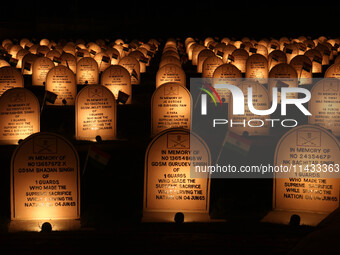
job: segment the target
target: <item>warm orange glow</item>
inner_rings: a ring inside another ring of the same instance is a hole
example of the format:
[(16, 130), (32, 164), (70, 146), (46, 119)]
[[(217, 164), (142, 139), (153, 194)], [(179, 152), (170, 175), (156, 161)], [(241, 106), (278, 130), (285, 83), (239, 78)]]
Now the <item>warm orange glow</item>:
[(175, 82), (185, 87), (186, 85), (186, 76), (184, 70), (180, 67), (176, 65), (172, 64), (168, 64), (163, 66), (158, 70), (158, 71), (156, 75), (156, 88), (165, 83), (171, 82)]
[(114, 140), (116, 137), (116, 101), (114, 96), (109, 89), (104, 86), (100, 85), (89, 85), (84, 88), (77, 94), (76, 103), (76, 117), (75, 124), (76, 136), (75, 134), (77, 140), (86, 140), (91, 141), (95, 140), (96, 136), (100, 136), (102, 140)]
[(153, 94), (151, 101), (151, 135), (154, 136), (158, 133), (166, 129), (177, 127), (181, 127), (183, 128), (190, 129), (191, 115), (191, 99), (190, 92), (184, 87), (176, 83), (165, 83), (157, 88)]
[(0, 68), (0, 96), (6, 91), (11, 88), (24, 87), (24, 81), (23, 77), (19, 71), (15, 68), (10, 66), (5, 66)]
[(98, 84), (99, 78), (98, 69), (98, 65), (96, 61), (93, 58), (89, 57), (85, 57), (81, 59), (80, 59), (77, 64), (76, 79), (77, 84), (87, 84), (91, 85), (94, 84)]
[(14, 88), (6, 91), (0, 98), (0, 144), (18, 144), (19, 139), (24, 139), (28, 136), (32, 134), (40, 131), (40, 107), (39, 102), (35, 95), (27, 89), (23, 88)]
[(54, 67), (54, 63), (48, 58), (46, 57), (40, 57), (35, 60), (33, 64), (32, 81), (32, 85), (41, 86), (43, 86), (46, 80), (47, 73)]

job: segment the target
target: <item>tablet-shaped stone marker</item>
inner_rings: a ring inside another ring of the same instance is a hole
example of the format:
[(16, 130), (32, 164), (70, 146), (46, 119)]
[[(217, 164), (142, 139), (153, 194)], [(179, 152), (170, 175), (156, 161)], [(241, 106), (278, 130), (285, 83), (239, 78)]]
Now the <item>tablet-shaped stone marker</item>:
[(79, 161), (77, 152), (71, 143), (63, 137), (57, 134), (41, 132), (32, 135), (23, 140), (12, 155), (11, 166), (11, 217), (13, 228), (32, 231), (39, 231), (43, 222), (50, 222), (54, 230), (62, 230), (64, 225), (65, 229), (70, 229), (70, 224), (59, 225), (57, 220), (74, 220), (80, 218), (80, 184)]
[(52, 69), (55, 66), (53, 62), (53, 61), (46, 57), (39, 57), (33, 62), (32, 81), (32, 85), (40, 86), (44, 86), (44, 82), (45, 84), (47, 74), (51, 68)]
[(267, 58), (260, 54), (255, 53), (257, 54), (253, 54), (247, 59), (246, 64), (246, 70), (245, 77), (251, 79), (260, 83), (261, 84), (266, 84), (268, 81), (268, 63)]
[[(65, 66), (60, 65), (52, 68), (47, 74), (46, 79), (45, 90), (52, 92), (58, 95), (53, 105), (57, 105), (57, 106), (64, 105), (74, 105), (77, 91), (75, 80), (75, 76), (73, 72)], [(50, 102), (46, 102), (47, 105), (52, 105)]]
[(147, 149), (145, 159), (144, 192), (143, 221), (178, 222), (209, 221), (210, 174), (206, 173), (199, 174), (198, 178), (190, 178), (190, 166), (199, 165), (210, 165), (210, 153), (208, 147), (201, 138), (185, 129), (173, 128), (160, 133), (151, 141)]
[(131, 84), (134, 85), (139, 85), (140, 83), (140, 66), (139, 61), (135, 58), (131, 56), (127, 56), (120, 59), (119, 64), (128, 70), (131, 76)]
[(23, 88), (24, 86), (24, 81), (23, 77), (19, 71), (15, 68), (10, 66), (5, 66), (0, 68), (0, 97), (6, 90), (14, 88)]
[(183, 69), (180, 67), (174, 64), (169, 64), (162, 66), (158, 71), (156, 75), (156, 88), (165, 83), (171, 82), (172, 83), (174, 82), (179, 84), (184, 87), (186, 86), (186, 75)]
[(190, 129), (191, 115), (191, 99), (190, 92), (184, 87), (176, 83), (165, 83), (157, 88), (153, 94), (151, 101), (151, 136), (154, 136), (160, 132), (166, 129), (178, 127)]
[(114, 96), (110, 90), (104, 86), (100, 85), (90, 85), (82, 89), (78, 94), (76, 98), (76, 114), (75, 125), (76, 139), (81, 140), (96, 141), (97, 137), (100, 136), (101, 140), (114, 140), (116, 137), (116, 101)]
[(283, 135), (279, 141), (276, 147), (274, 159), (274, 167), (281, 169), (285, 168), (286, 171), (274, 171), (273, 194), (273, 210), (262, 220), (276, 223), (287, 224), (292, 220), (292, 215), (299, 215), (301, 225), (316, 225), (320, 222), (339, 206), (339, 181), (338, 181), (340, 158), (340, 144), (336, 137), (322, 127), (314, 125), (303, 125), (292, 129)]
[(92, 58), (90, 57), (84, 57), (78, 61), (77, 66), (76, 80), (77, 84), (85, 84), (89, 85), (98, 84), (99, 79), (98, 66), (97, 62)]
[(335, 136), (340, 137), (340, 80), (335, 78), (327, 78), (319, 81), (312, 87), (311, 94), (311, 99), (309, 102), (308, 108), (312, 115), (308, 117), (309, 124), (314, 124), (319, 125), (327, 129), (332, 131)]
[(132, 95), (131, 78), (129, 72), (123, 67), (119, 65), (112, 65), (106, 69), (102, 74), (101, 79), (101, 85), (106, 86), (113, 94), (118, 101), (118, 99), (119, 91), (123, 92), (127, 95), (129, 96), (126, 102), (122, 102), (125, 104), (130, 104), (132, 100)]
[(24, 139), (32, 134), (40, 131), (40, 107), (39, 102), (35, 95), (30, 91), (24, 88), (14, 88), (6, 91), (0, 98), (0, 144), (18, 144), (20, 139)]

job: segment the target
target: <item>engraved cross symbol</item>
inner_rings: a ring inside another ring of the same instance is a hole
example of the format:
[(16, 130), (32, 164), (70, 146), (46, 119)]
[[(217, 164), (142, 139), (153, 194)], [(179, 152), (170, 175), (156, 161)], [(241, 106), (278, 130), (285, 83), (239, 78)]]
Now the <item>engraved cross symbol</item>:
[(40, 148), (39, 153), (41, 153), (45, 151), (50, 152), (51, 152), (50, 145), (48, 142), (48, 140), (43, 140), (43, 143), (40, 145), (39, 146)]
[(317, 144), (312, 141), (314, 140), (318, 137), (312, 137), (312, 134), (311, 133), (307, 133), (307, 137), (303, 137), (302, 135), (302, 139), (306, 141), (301, 144), (306, 145), (315, 145)]

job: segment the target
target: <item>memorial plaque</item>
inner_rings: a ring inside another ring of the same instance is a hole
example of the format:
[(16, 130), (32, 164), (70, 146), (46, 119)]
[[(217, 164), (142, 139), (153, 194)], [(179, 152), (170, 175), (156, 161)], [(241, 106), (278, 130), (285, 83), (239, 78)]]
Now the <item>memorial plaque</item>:
[(55, 66), (53, 62), (53, 61), (46, 57), (40, 57), (36, 59), (33, 64), (32, 81), (32, 85), (40, 86), (44, 86), (44, 82), (45, 84), (47, 74), (51, 68), (52, 69)]
[(98, 64), (99, 72), (103, 72), (106, 69), (111, 65), (111, 60), (109, 56), (104, 52), (99, 52), (101, 53), (97, 53), (93, 58), (97, 63)]
[(12, 88), (3, 93), (0, 99), (0, 144), (18, 144), (19, 139), (24, 139), (32, 134), (40, 131), (40, 107), (39, 102), (35, 95), (30, 91), (24, 88)]
[(268, 57), (268, 61), (269, 71), (275, 66), (282, 63), (287, 63), (287, 60), (286, 55), (283, 51), (277, 50), (275, 50), (271, 52)]
[(321, 126), (328, 130), (331, 130), (334, 135), (340, 138), (340, 80), (333, 78), (327, 78), (319, 81), (312, 87), (311, 94), (311, 99), (308, 108), (312, 115), (308, 117), (309, 124), (313, 124)]
[(61, 62), (60, 65), (66, 66), (68, 68), (74, 73), (76, 74), (77, 70), (77, 59), (73, 54), (67, 53), (63, 53), (60, 57)]
[(130, 104), (132, 100), (132, 93), (131, 80), (130, 73), (123, 67), (119, 65), (112, 65), (106, 69), (103, 73), (101, 77), (101, 85), (102, 85), (108, 88), (113, 94), (118, 101), (119, 90), (123, 92), (129, 96), (125, 104)]
[(133, 57), (139, 62), (140, 68), (140, 73), (145, 73), (146, 71), (146, 63), (148, 63), (149, 59), (145, 57), (143, 53), (141, 51), (137, 50), (133, 50), (129, 55), (129, 56)]
[(195, 65), (195, 67), (198, 63), (198, 56), (201, 51), (205, 49), (206, 49), (206, 47), (202, 45), (198, 44), (196, 44), (193, 49), (192, 54), (192, 65)]
[(223, 63), (228, 63), (230, 60), (228, 58), (229, 55), (232, 55), (233, 51), (235, 51), (237, 49), (234, 45), (230, 44), (228, 44), (223, 50), (223, 58), (222, 56)]
[(325, 73), (324, 78), (336, 78), (340, 79), (340, 63), (335, 63), (337, 64), (334, 64), (329, 67), (328, 68)]
[(287, 63), (291, 63), (290, 62), (295, 56), (299, 55), (299, 47), (295, 44), (293, 44), (289, 43), (291, 44), (286, 44), (286, 46), (284, 46), (283, 50), (286, 54), (287, 58)]
[(312, 73), (322, 73), (322, 57), (321, 53), (318, 50), (312, 49), (308, 50), (303, 54), (306, 56), (312, 61)]
[(232, 54), (232, 58), (231, 58), (227, 56), (227, 57), (229, 60), (229, 62), (236, 66), (241, 72), (241, 73), (245, 73), (246, 71), (246, 63), (249, 56), (248, 52), (246, 50), (242, 49), (236, 49)]
[[(298, 87), (297, 71), (296, 73), (296, 71), (291, 65), (282, 63), (277, 65), (273, 67), (269, 73), (268, 90), (269, 90), (270, 100), (272, 100), (272, 91), (273, 87), (277, 87), (278, 89), (278, 103), (282, 102), (281, 101), (281, 89), (279, 89), (283, 86), (288, 87)], [(287, 92), (286, 97), (291, 99), (293, 98), (297, 98), (299, 94), (295, 93), (288, 93)]]
[(116, 101), (114, 96), (109, 89), (101, 85), (90, 85), (82, 89), (78, 94), (76, 98), (76, 119), (75, 121), (76, 139), (81, 140), (96, 141), (96, 137), (100, 136), (102, 140), (114, 140), (116, 137)]
[(160, 132), (166, 129), (177, 127), (185, 128), (190, 130), (191, 114), (191, 99), (190, 92), (184, 87), (176, 83), (167, 83), (158, 87), (153, 94), (151, 101), (151, 136), (154, 136)]
[(98, 66), (97, 62), (94, 59), (90, 57), (84, 57), (78, 61), (77, 66), (76, 80), (77, 84), (87, 84), (89, 85), (98, 84), (99, 79)]
[(210, 176), (206, 173), (200, 174), (199, 178), (190, 178), (190, 165), (206, 165), (210, 165), (210, 152), (203, 140), (193, 133), (190, 134), (189, 130), (175, 128), (163, 132), (159, 134), (152, 140), (147, 149), (145, 160), (144, 191), (143, 222), (151, 221), (173, 222), (177, 213), (182, 213), (184, 217), (184, 222), (201, 221), (209, 221)]
[(160, 62), (159, 67), (159, 68), (163, 67), (165, 65), (169, 64), (173, 64), (178, 66), (181, 67), (182, 65), (180, 61), (179, 59), (178, 61), (178, 58), (171, 56), (167, 56), (169, 57), (164, 57), (163, 59), (163, 56)]
[[(74, 105), (77, 91), (75, 80), (75, 76), (73, 72), (65, 66), (60, 65), (52, 68), (47, 74), (46, 79), (45, 90), (52, 92), (58, 95), (55, 101), (54, 105), (60, 106), (61, 105)], [(46, 102), (47, 105), (53, 105), (49, 102)]]
[(266, 58), (262, 55), (256, 53), (249, 56), (246, 62), (246, 70), (245, 77), (251, 79), (260, 83), (261, 84), (266, 84), (268, 81), (268, 62)]
[(15, 68), (10, 66), (0, 67), (0, 97), (6, 90), (19, 87), (24, 87), (24, 81), (23, 77), (19, 71)]
[[(223, 64), (216, 68), (216, 69), (213, 74), (213, 84), (214, 88), (216, 84), (225, 84), (238, 85), (242, 80), (242, 75), (240, 71), (237, 67), (232, 64)], [(214, 89), (216, 90), (221, 99), (222, 103), (229, 103), (230, 99), (230, 91), (229, 89), (219, 88)]]
[(208, 57), (215, 56), (215, 53), (212, 51), (208, 49), (205, 49), (201, 51), (200, 52), (198, 56), (197, 69), (197, 73), (202, 73), (202, 68), (204, 60), (206, 60)]
[(22, 60), (22, 74), (27, 75), (32, 75), (32, 69), (33, 63), (38, 56), (31, 53), (29, 53), (25, 55)]
[(208, 57), (203, 63), (202, 68), (202, 78), (212, 78), (215, 70), (221, 65), (223, 64), (223, 60), (220, 58), (216, 56), (210, 56), (212, 57)]
[[(271, 216), (266, 218), (279, 223), (288, 224), (292, 214), (297, 214), (301, 217), (300, 225), (316, 225), (339, 206), (339, 183), (338, 178), (330, 178), (330, 169), (334, 171), (340, 163), (340, 146), (339, 142), (333, 135), (323, 128), (315, 125), (303, 125), (292, 129), (282, 136), (276, 147), (274, 159), (274, 165), (282, 168), (285, 166), (291, 169), (296, 169), (289, 172), (283, 172), (274, 173), (273, 204), (274, 211)], [(326, 169), (325, 173), (316, 169)], [(332, 177), (336, 177), (335, 173)]]
[(41, 225), (46, 221), (52, 221), (53, 230), (63, 230), (56, 220), (72, 220), (80, 218), (80, 184), (79, 161), (77, 152), (71, 143), (61, 136), (57, 134), (41, 132), (32, 135), (23, 140), (13, 153), (11, 163), (11, 224), (20, 220), (20, 224), (19, 228), (23, 229), (26, 221), (36, 221), (36, 224), (28, 224), (26, 230), (36, 230), (40, 231)]
[[(253, 107), (257, 110), (266, 110), (270, 108), (269, 97), (267, 89), (259, 83), (252, 81), (247, 80), (247, 81), (242, 82), (237, 86), (243, 91), (244, 97), (244, 115), (233, 115), (233, 101), (232, 97), (228, 109), (228, 119), (232, 119), (233, 122), (240, 124), (236, 124), (229, 127), (229, 130), (237, 134), (242, 135), (246, 134), (250, 136), (264, 136), (269, 135), (270, 129), (270, 123), (265, 119), (270, 119), (270, 115), (258, 115), (254, 114), (249, 110), (248, 105), (248, 87), (252, 87), (252, 99)], [(243, 122), (245, 125), (242, 124)]]
[(125, 56), (127, 57), (123, 57), (119, 62), (119, 64), (128, 70), (131, 76), (131, 84), (134, 85), (139, 85), (140, 83), (140, 67), (139, 63), (137, 59), (131, 56)]
[(162, 66), (158, 71), (156, 75), (156, 88), (165, 83), (171, 82), (172, 83), (174, 82), (179, 84), (184, 87), (186, 86), (186, 75), (183, 69), (180, 67), (176, 65), (172, 64), (168, 64), (163, 66)]
[(312, 62), (307, 56), (303, 55), (297, 55), (291, 60), (289, 64), (297, 71), (299, 81), (299, 85), (310, 85), (312, 82)]

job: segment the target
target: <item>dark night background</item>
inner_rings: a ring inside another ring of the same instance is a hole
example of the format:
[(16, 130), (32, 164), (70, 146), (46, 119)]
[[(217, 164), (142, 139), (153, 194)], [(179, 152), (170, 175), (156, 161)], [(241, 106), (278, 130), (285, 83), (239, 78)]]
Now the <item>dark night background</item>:
[(240, 39), (245, 36), (259, 40), (263, 37), (272, 37), (276, 38), (281, 36), (296, 37), (302, 35), (314, 37), (323, 36), (338, 36), (338, 13), (340, 5), (340, 1), (295, 1), (291, 0), (285, 1), (253, 1), (249, 0), (237, 1), (218, 1), (214, 0), (200, 1), (189, 0), (153, 1), (148, 0), (140, 1), (133, 0), (125, 1), (53, 1), (39, 1), (20, 2), (2, 1), (1, 5), (0, 26), (0, 38), (10, 37), (65, 38), (75, 39), (80, 38), (106, 38), (110, 39), (121, 37), (131, 39), (137, 38), (141, 39), (154, 37), (158, 38), (179, 37), (184, 38), (188, 36), (204, 37), (208, 36), (233, 37)]
[[(141, 224), (145, 151), (150, 139), (150, 106), (151, 96), (154, 90), (154, 82), (164, 42), (171, 37), (179, 38), (184, 42), (185, 38), (191, 36), (202, 40), (209, 36), (222, 38), (227, 37), (240, 40), (243, 36), (256, 39), (288, 37), (309, 36), (313, 39), (323, 35), (332, 38), (339, 37), (339, 21), (340, 1), (269, 1), (241, 0), (220, 2), (215, 0), (199, 1), (170, 0), (166, 1), (135, 0), (115, 1), (91, 1), (54, 0), (48, 1), (4, 1), (0, 2), (0, 41), (6, 38), (17, 39), (25, 38), (38, 40), (44, 38), (57, 41), (61, 39), (74, 40), (80, 38), (90, 41), (107, 38), (111, 41), (121, 38), (128, 42), (135, 38), (146, 42), (152, 38), (161, 39), (163, 44), (141, 79), (143, 85), (133, 88), (133, 105), (117, 106), (117, 128), (121, 141), (102, 143), (98, 145), (113, 156), (105, 171), (99, 172), (89, 166), (82, 180), (82, 223), (85, 229), (74, 233), (22, 233), (8, 234), (6, 229), (9, 218), (9, 160), (15, 146), (3, 147), (0, 151), (1, 172), (0, 201), (6, 201), (0, 205), (0, 254), (76, 254), (95, 251), (95, 254), (104, 254), (121, 249), (126, 251), (118, 254), (209, 254), (285, 254), (292, 249), (304, 238), (320, 228), (298, 227), (264, 224), (259, 221), (272, 207), (272, 179), (266, 179), (216, 179), (212, 180), (210, 213), (212, 218), (227, 219), (225, 223), (199, 224)], [(74, 143), (78, 151), (82, 169), (87, 153), (89, 143), (74, 141), (74, 108), (59, 109), (46, 107), (41, 118), (41, 131), (55, 132), (63, 135)], [(273, 159), (274, 150), (279, 136), (253, 148), (253, 156), (247, 160), (254, 160), (257, 152), (268, 160)], [(190, 77), (198, 77), (195, 66), (188, 63), (182, 67), (186, 72), (188, 82)], [(332, 236), (333, 249), (338, 251), (338, 235)], [(36, 89), (35, 92), (42, 100), (43, 90)], [(339, 233), (339, 229), (335, 229), (332, 233)], [(24, 85), (29, 88), (29, 82)], [(309, 251), (314, 251), (312, 245)], [(31, 77), (25, 77), (26, 81)]]

